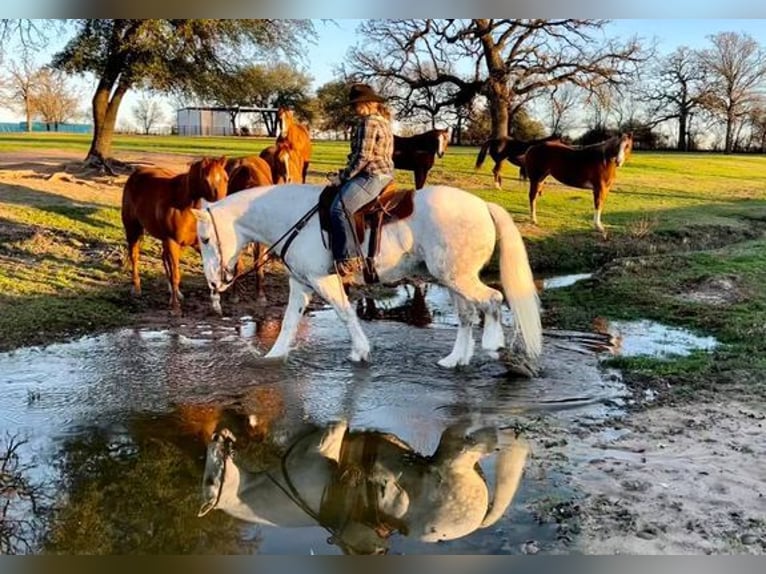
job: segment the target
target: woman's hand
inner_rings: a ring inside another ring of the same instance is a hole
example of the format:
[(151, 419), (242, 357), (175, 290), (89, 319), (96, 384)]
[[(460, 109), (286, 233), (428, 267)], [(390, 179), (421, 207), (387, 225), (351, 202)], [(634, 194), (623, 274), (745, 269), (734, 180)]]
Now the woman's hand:
[(327, 180), (329, 181), (331, 185), (337, 186), (341, 184), (342, 182), (338, 172), (328, 172), (326, 175)]

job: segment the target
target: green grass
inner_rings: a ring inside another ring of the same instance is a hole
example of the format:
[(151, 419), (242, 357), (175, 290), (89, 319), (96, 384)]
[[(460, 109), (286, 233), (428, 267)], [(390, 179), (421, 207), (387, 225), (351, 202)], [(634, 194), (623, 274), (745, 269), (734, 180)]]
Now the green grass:
[[(503, 206), (511, 213), (525, 236), (534, 273), (547, 275), (602, 270), (593, 281), (543, 294), (547, 324), (588, 330), (594, 318), (649, 318), (698, 330), (715, 336), (725, 345), (713, 354), (698, 353), (684, 359), (662, 362), (649, 359), (620, 359), (616, 362), (635, 380), (660, 385), (674, 380), (679, 395), (692, 389), (720, 389), (727, 386), (760, 389), (758, 370), (765, 367), (766, 283), (766, 156), (636, 152), (618, 172), (616, 184), (607, 199), (602, 219), (609, 232), (606, 239), (592, 230), (592, 194), (550, 182), (538, 202), (539, 227), (529, 223), (526, 183), (518, 180), (516, 168), (505, 163), (503, 190), (493, 189), (490, 159), (477, 171), (474, 166), (478, 148), (452, 146), (432, 170), (428, 181), (458, 186)], [(122, 263), (122, 231), (119, 216), (119, 188), (87, 201), (43, 192), (20, 180), (0, 190), (0, 348), (9, 348), (132, 322), (137, 311), (166, 307), (166, 297), (156, 241), (148, 240), (144, 249), (145, 293), (156, 293), (140, 305), (128, 300), (128, 275)], [(186, 156), (258, 154), (272, 139), (223, 137), (115, 136), (114, 154), (118, 159), (145, 151)], [(4, 134), (0, 136), (0, 151), (61, 149), (87, 153), (89, 136), (50, 134)], [(325, 172), (343, 167), (349, 143), (315, 141), (309, 180), (321, 183)], [(740, 297), (717, 307), (682, 299), (682, 294), (719, 277), (731, 278)], [(185, 257), (184, 284), (203, 285), (197, 255), (190, 253)], [(412, 185), (412, 173), (400, 171), (396, 178), (401, 185)]]

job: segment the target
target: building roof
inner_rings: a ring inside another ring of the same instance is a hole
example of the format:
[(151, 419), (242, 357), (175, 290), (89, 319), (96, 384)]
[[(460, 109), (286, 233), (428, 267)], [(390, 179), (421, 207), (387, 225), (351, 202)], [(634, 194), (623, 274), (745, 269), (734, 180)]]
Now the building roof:
[(190, 106), (188, 107), (180, 108), (175, 111), (218, 111), (227, 112), (231, 111), (246, 112), (277, 112), (278, 108), (257, 107), (243, 106)]

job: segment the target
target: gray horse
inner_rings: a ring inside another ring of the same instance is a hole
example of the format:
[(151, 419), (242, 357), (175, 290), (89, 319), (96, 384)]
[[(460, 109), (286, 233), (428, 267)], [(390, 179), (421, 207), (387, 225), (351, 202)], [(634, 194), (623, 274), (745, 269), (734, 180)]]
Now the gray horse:
[[(394, 435), (372, 431), (350, 431), (346, 422), (342, 421), (322, 429), (310, 431), (294, 441), (276, 465), (258, 472), (247, 471), (235, 459), (234, 436), (226, 429), (214, 435), (208, 446), (202, 489), (204, 503), (199, 512), (200, 517), (217, 508), (245, 521), (284, 527), (322, 526), (332, 534), (330, 540), (348, 554), (386, 553), (388, 538), (395, 532), (426, 542), (435, 542), (460, 538), (499, 520), (513, 499), (521, 478), (528, 450), (522, 441), (514, 440), (509, 447), (499, 448), (496, 429), (486, 428), (464, 435), (465, 427), (456, 426), (445, 429), (435, 454), (422, 456)], [(478, 461), (497, 450), (495, 489), (493, 499)]]

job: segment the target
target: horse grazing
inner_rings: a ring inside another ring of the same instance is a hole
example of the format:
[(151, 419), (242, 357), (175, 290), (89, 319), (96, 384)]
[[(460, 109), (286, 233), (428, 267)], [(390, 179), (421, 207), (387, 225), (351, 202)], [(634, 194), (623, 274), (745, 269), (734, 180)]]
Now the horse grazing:
[(420, 189), (424, 186), (429, 172), (433, 166), (436, 157), (442, 158), (449, 143), (451, 135), (451, 128), (445, 129), (435, 129), (419, 134), (407, 137), (395, 135), (393, 157), (395, 169), (414, 171), (415, 188)]
[(594, 202), (594, 227), (603, 234), (604, 230), (601, 220), (601, 213), (608, 193), (616, 178), (616, 169), (624, 164), (631, 154), (633, 143), (633, 133), (624, 133), (599, 143), (580, 147), (573, 147), (562, 143), (548, 142), (531, 147), (527, 152), (524, 160), (530, 183), (529, 192), (530, 215), (533, 223), (537, 224), (536, 207), (537, 197), (542, 194), (543, 183), (547, 176), (551, 175), (557, 180), (567, 186), (584, 189), (592, 189)]
[(183, 247), (190, 246), (197, 248), (196, 222), (191, 209), (199, 206), (201, 200), (216, 201), (226, 196), (228, 176), (225, 170), (226, 157), (216, 158), (205, 158), (191, 164), (188, 172), (179, 174), (163, 168), (139, 167), (128, 178), (123, 189), (121, 213), (132, 270), (132, 293), (136, 296), (141, 294), (139, 267), (140, 242), (145, 232), (162, 241), (162, 257), (170, 292), (170, 306), (174, 313), (180, 312), (180, 301), (183, 297), (179, 288), (181, 274), (179, 263), (180, 253)]
[(225, 428), (215, 434), (208, 446), (202, 485), (203, 503), (197, 515), (202, 517), (215, 508), (248, 522), (287, 527), (322, 526), (332, 534), (331, 540), (347, 554), (382, 554), (388, 551), (388, 539), (395, 532), (428, 543), (457, 539), (494, 524), (502, 517), (512, 501), (522, 478), (528, 447), (519, 439), (499, 449), (495, 466), (495, 485), (492, 497), (479, 462), (497, 449), (498, 435), (494, 428), (478, 429), (465, 437), (460, 426), (454, 425), (443, 432), (438, 447), (432, 456), (423, 456), (393, 434), (370, 431), (350, 431), (346, 422), (342, 421), (303, 434), (288, 447), (280, 460), (263, 470), (253, 472), (242, 466), (234, 455), (235, 436)]
[(300, 177), (294, 177), (292, 181), (305, 183), (312, 152), (312, 146), (308, 128), (294, 120), (294, 112), (282, 106), (277, 111), (278, 132), (277, 141), (277, 145), (284, 141), (290, 144), (292, 161), (297, 165), (295, 173), (299, 173)]
[[(249, 188), (274, 184), (272, 167), (261, 157), (252, 156), (243, 158), (230, 174), (228, 185), (227, 196)], [(253, 257), (257, 266), (255, 270), (256, 278), (256, 296), (258, 301), (262, 303), (266, 301), (264, 286), (264, 262), (260, 260), (265, 256), (265, 249), (261, 243), (255, 243), (253, 247)], [(237, 261), (236, 272), (237, 276), (243, 275), (244, 269), (244, 264), (241, 257)]]
[(479, 169), (483, 164), (488, 153), (493, 160), (495, 165), (492, 170), (495, 187), (501, 190), (502, 180), (500, 173), (503, 161), (507, 159), (511, 163), (519, 167), (519, 175), (521, 179), (526, 179), (526, 170), (524, 164), (524, 156), (526, 152), (531, 146), (547, 142), (561, 141), (560, 137), (556, 135), (552, 135), (544, 138), (523, 141), (506, 137), (494, 138), (487, 140), (480, 148), (475, 165), (475, 169)]
[[(498, 350), (506, 345), (501, 319), (502, 293), (484, 284), (478, 276), (499, 242), (501, 281), (506, 298), (514, 313), (516, 332), (520, 330), (527, 355), (533, 360), (540, 355), (542, 343), (539, 302), (523, 239), (508, 212), (497, 204), (489, 203), (468, 192), (448, 186), (433, 186), (418, 191), (410, 198), (411, 216), (404, 218), (392, 218), (380, 228), (364, 231), (359, 243), (368, 254), (371, 236), (376, 232), (379, 239), (377, 255), (374, 260), (379, 281), (388, 284), (429, 274), (434, 280), (449, 289), (459, 314), (459, 326), (453, 351), (438, 363), (449, 368), (469, 364), (473, 354), (472, 324), (476, 309), (484, 314), (482, 346), (492, 357), (499, 358)], [(289, 184), (250, 189), (233, 195), (195, 211), (204, 271), (209, 284), (214, 309), (220, 312), (220, 294), (230, 286), (235, 278), (235, 265), (242, 248), (250, 242), (260, 242), (277, 249), (290, 273), (290, 294), (280, 334), (265, 358), (285, 358), (288, 354), (301, 316), (315, 291), (332, 306), (349, 331), (352, 349), (349, 358), (353, 361), (369, 360), (370, 346), (339, 277), (332, 272), (332, 256), (324, 241), (317, 212), (322, 185)], [(362, 271), (343, 279), (348, 283), (364, 283)]]

